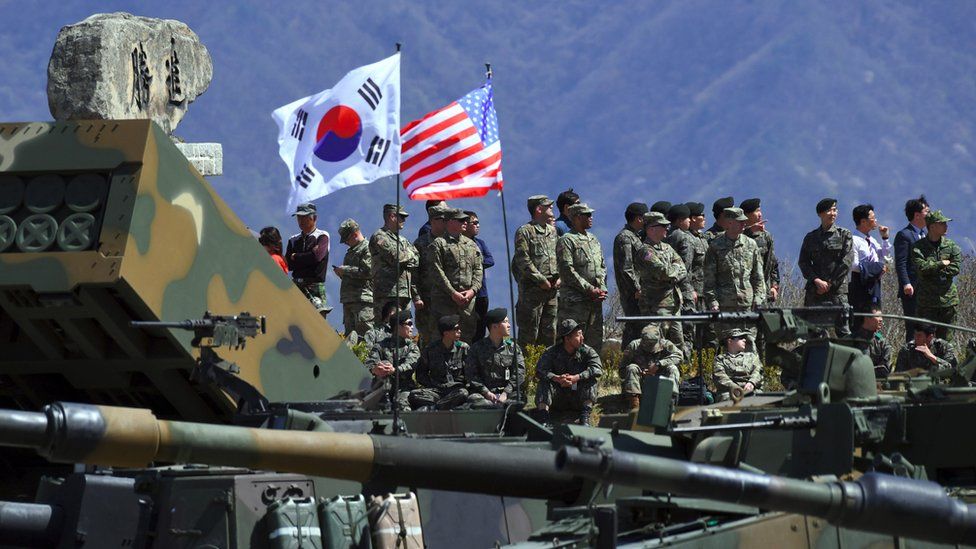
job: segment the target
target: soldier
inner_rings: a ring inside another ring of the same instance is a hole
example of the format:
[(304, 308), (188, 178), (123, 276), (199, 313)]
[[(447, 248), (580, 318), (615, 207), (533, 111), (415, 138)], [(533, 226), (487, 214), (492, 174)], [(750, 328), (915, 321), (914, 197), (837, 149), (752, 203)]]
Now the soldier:
[(677, 399), (680, 382), (679, 366), (682, 360), (682, 351), (669, 340), (662, 338), (660, 328), (655, 324), (649, 324), (642, 329), (640, 338), (633, 341), (625, 347), (621, 358), (619, 370), (623, 396), (630, 410), (639, 409), (642, 390), (643, 377), (656, 375), (673, 380), (673, 399)]
[(589, 425), (592, 407), (598, 396), (598, 381), (602, 374), (602, 365), (599, 355), (595, 349), (584, 343), (583, 327), (571, 318), (560, 321), (557, 334), (560, 340), (544, 352), (538, 361), (536, 374), (539, 380), (536, 395), (536, 405), (540, 412), (541, 423), (550, 423), (550, 413), (570, 410), (579, 411), (579, 424)]
[(527, 206), (532, 219), (515, 232), (515, 248), (512, 271), (519, 287), (519, 297), (516, 306), (519, 343), (524, 349), (526, 345), (538, 345), (549, 346), (554, 344), (557, 307), (557, 293), (560, 283), (556, 260), (556, 230), (550, 222), (553, 202), (544, 195), (535, 195), (528, 198)]
[(441, 338), (432, 342), (423, 349), (415, 374), (418, 388), (410, 392), (409, 399), (410, 405), (415, 409), (429, 409), (445, 410), (454, 408), (466, 402), (468, 397), (464, 372), (465, 363), (469, 352), (469, 346), (460, 340), (461, 331), (458, 314), (440, 317), (437, 324)]
[[(852, 258), (853, 239), (850, 231), (835, 224), (837, 216), (837, 200), (832, 198), (825, 198), (818, 202), (816, 210), (821, 220), (821, 226), (809, 232), (804, 238), (799, 255), (798, 264), (803, 276), (807, 281), (804, 302), (804, 306), (847, 305), (847, 287)], [(850, 335), (850, 327), (842, 320), (838, 320), (836, 328), (838, 335), (845, 337)]]
[(485, 408), (499, 406), (516, 399), (520, 389), (524, 389), (525, 365), (523, 355), (510, 336), (510, 323), (505, 308), (495, 308), (487, 313), (488, 336), (472, 345), (465, 368), (465, 376), (468, 382), (469, 396), (468, 401), (473, 408)]
[[(673, 248), (686, 268), (687, 274), (680, 287), (682, 295), (682, 308), (696, 308), (699, 296), (692, 279), (692, 270), (696, 252), (699, 242), (704, 243), (690, 233), (690, 208), (685, 204), (675, 204), (668, 211), (668, 219), (670, 223), (669, 233), (664, 242)], [(688, 360), (692, 355), (694, 336), (694, 325), (690, 323), (682, 324), (684, 358)]]
[(399, 390), (396, 396), (398, 406), (402, 409), (408, 409), (410, 391), (416, 388), (412, 377), (420, 357), (420, 350), (412, 338), (413, 322), (409, 311), (401, 311), (391, 318), (390, 328), (391, 334), (373, 345), (364, 364), (374, 377), (370, 391), (382, 389), (388, 393), (392, 390), (395, 376), (399, 374)]
[(377, 317), (374, 316), (374, 321), (370, 329), (366, 331), (361, 340), (366, 344), (367, 351), (372, 349), (375, 343), (387, 337), (392, 334), (391, 328), (391, 321), (393, 317), (398, 311), (398, 306), (396, 301), (389, 301), (381, 307), (381, 316)]
[(333, 309), (327, 306), (325, 284), (330, 246), (330, 238), (327, 232), (316, 227), (317, 213), (315, 203), (305, 203), (298, 206), (292, 216), (296, 217), (300, 232), (289, 238), (285, 254), (285, 259), (292, 274), (293, 280), (324, 318)]
[(481, 286), (483, 273), (481, 252), (473, 241), (462, 234), (467, 215), (459, 209), (452, 209), (447, 221), (447, 233), (438, 238), (430, 245), (431, 265), (430, 269), (431, 285), (431, 314), (437, 318), (451, 314), (459, 314), (463, 340), (467, 342), (472, 340), (477, 324), (477, 319), (474, 311), (476, 295)]
[(418, 232), (418, 239), (428, 233), (432, 231), (433, 219), (431, 213), (435, 208), (441, 210), (446, 210), (450, 208), (444, 200), (427, 200), (425, 204), (425, 210), (428, 214), (428, 221), (423, 224)]
[(334, 272), (340, 279), (340, 302), (343, 306), (343, 315), (344, 337), (358, 339), (369, 330), (374, 318), (372, 289), (371, 262), (368, 243), (362, 234), (358, 223), (352, 219), (346, 219), (340, 225), (338, 233), (342, 243), (348, 246), (342, 265), (333, 267)]
[(657, 212), (661, 214), (666, 217), (669, 211), (672, 206), (671, 202), (661, 200), (663, 201), (658, 201), (652, 204), (649, 211)]
[(596, 236), (589, 231), (593, 224), (593, 209), (581, 202), (569, 209), (574, 229), (558, 239), (556, 247), (557, 264), (563, 285), (559, 292), (558, 320), (573, 319), (586, 330), (585, 339), (587, 345), (600, 351), (603, 343), (603, 316), (602, 305), (607, 295), (605, 262), (601, 246)]
[[(742, 236), (747, 218), (740, 208), (726, 208), (723, 214), (725, 232), (715, 237), (710, 241), (705, 261), (704, 280), (705, 303), (710, 310), (731, 312), (748, 310), (763, 305), (767, 293), (763, 277), (763, 266), (758, 247), (754, 240)], [(754, 340), (756, 333), (754, 327), (748, 330)]]
[(580, 196), (571, 188), (561, 193), (557, 197), (556, 205), (559, 211), (560, 215), (555, 221), (555, 227), (557, 232), (557, 236), (561, 236), (572, 231), (572, 216), (569, 209), (580, 202)]
[[(708, 241), (703, 233), (705, 223), (704, 204), (697, 202), (688, 202), (689, 214), (689, 227), (688, 234), (693, 237), (693, 257), (691, 266), (688, 270), (690, 279), (697, 296), (697, 301), (689, 305), (698, 310), (705, 310), (704, 299), (704, 262), (708, 247)], [(709, 324), (689, 324), (684, 327), (685, 340), (692, 342), (692, 346), (696, 351), (700, 351), (702, 346), (717, 347), (717, 338), (713, 327)], [(701, 332), (700, 341), (695, 335), (696, 330)]]
[[(959, 300), (958, 290), (954, 278), (960, 273), (961, 251), (958, 245), (946, 236), (951, 218), (946, 217), (940, 209), (926, 215), (927, 234), (912, 246), (911, 259), (915, 269), (918, 283), (915, 289), (918, 316), (932, 321), (950, 324), (955, 322)], [(937, 335), (943, 339), (949, 339), (947, 327), (937, 327)]]
[(717, 199), (713, 204), (712, 210), (715, 221), (713, 225), (703, 233), (707, 241), (710, 240), (722, 233), (725, 229), (723, 225), (723, 213), (726, 208), (735, 207), (733, 196)]
[(889, 375), (891, 367), (891, 347), (885, 339), (882, 332), (883, 322), (881, 315), (881, 308), (879, 304), (871, 304), (868, 309), (874, 316), (862, 317), (860, 326), (853, 334), (857, 347), (870, 357), (874, 365), (875, 375), (878, 379), (885, 378)]
[(740, 206), (747, 218), (745, 235), (753, 239), (758, 246), (763, 263), (763, 275), (767, 291), (766, 302), (773, 303), (777, 300), (780, 281), (779, 265), (774, 250), (774, 240), (771, 234), (766, 229), (766, 224), (761, 207), (761, 200), (757, 198), (752, 198), (743, 201)]
[(713, 372), (713, 382), (719, 394), (719, 401), (731, 398), (736, 401), (761, 388), (762, 380), (762, 364), (757, 353), (747, 350), (748, 331), (741, 328), (734, 328), (729, 331), (725, 341), (726, 352), (716, 356)]
[[(372, 266), (374, 315), (379, 316), (384, 305), (390, 301), (396, 302), (401, 311), (408, 308), (412, 297), (417, 308), (423, 308), (425, 304), (416, 292), (412, 282), (411, 272), (419, 265), (417, 251), (401, 233), (409, 213), (393, 204), (387, 204), (383, 206), (384, 226), (375, 232), (369, 240), (369, 248), (372, 260)], [(399, 268), (399, 280), (396, 274)]]
[(475, 314), (477, 318), (477, 327), (472, 342), (476, 342), (484, 337), (487, 326), (485, 317), (489, 309), (489, 296), (486, 283), (488, 277), (487, 270), (495, 265), (494, 259), (486, 243), (479, 237), (480, 231), (480, 220), (475, 211), (464, 211), (468, 216), (468, 221), (465, 227), (464, 235), (476, 243), (482, 255), (482, 265), (483, 269), (482, 284), (475, 298)]
[[(687, 284), (687, 272), (681, 259), (671, 246), (664, 242), (669, 223), (660, 212), (651, 211), (645, 214), (646, 245), (642, 248), (637, 264), (640, 274), (641, 285), (640, 294), (640, 310), (643, 315), (673, 315), (679, 313), (682, 303), (681, 286)], [(668, 322), (662, 329), (666, 338), (680, 349), (684, 348), (682, 328), (679, 322)]]
[(913, 341), (907, 343), (900, 349), (896, 363), (896, 371), (900, 372), (919, 369), (933, 373), (940, 371), (956, 369), (957, 361), (954, 347), (949, 341), (936, 337), (936, 326), (925, 323), (916, 323), (913, 337)]
[(439, 202), (431, 206), (428, 211), (429, 219), (429, 230), (423, 233), (414, 241), (414, 246), (418, 253), (418, 263), (415, 286), (418, 294), (425, 307), (417, 309), (416, 314), (418, 331), (423, 345), (439, 339), (440, 335), (437, 330), (436, 319), (431, 318), (430, 310), (432, 278), (430, 274), (431, 257), (430, 246), (436, 238), (445, 234), (447, 223), (446, 219), (451, 209), (442, 205), (442, 201), (429, 201), (427, 202)]
[[(635, 316), (640, 314), (639, 305), (640, 283), (639, 275), (635, 267), (635, 261), (643, 245), (644, 214), (649, 210), (646, 204), (636, 202), (630, 204), (625, 211), (626, 224), (615, 237), (613, 245), (613, 253), (614, 273), (620, 301), (624, 314), (628, 316)], [(625, 347), (629, 343), (639, 337), (639, 324), (630, 322), (625, 324), (623, 331), (621, 344)]]

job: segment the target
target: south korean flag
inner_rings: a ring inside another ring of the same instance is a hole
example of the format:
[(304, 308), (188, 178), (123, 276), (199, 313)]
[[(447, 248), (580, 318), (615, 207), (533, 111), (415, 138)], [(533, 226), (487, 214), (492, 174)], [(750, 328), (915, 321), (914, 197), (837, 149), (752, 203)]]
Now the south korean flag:
[(289, 169), (292, 187), (287, 206), (288, 214), (299, 204), (309, 202), (345, 187), (364, 184), (398, 173), (400, 165), (400, 53), (378, 62), (352, 70), (332, 88), (277, 108), (272, 115), (279, 129), (279, 154)]

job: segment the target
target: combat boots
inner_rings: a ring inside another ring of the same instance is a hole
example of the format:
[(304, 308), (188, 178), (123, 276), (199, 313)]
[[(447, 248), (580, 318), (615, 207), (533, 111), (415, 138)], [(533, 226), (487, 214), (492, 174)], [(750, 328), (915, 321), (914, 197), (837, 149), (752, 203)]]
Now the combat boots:
[(579, 417), (579, 424), (583, 426), (590, 426), (590, 418), (592, 410), (592, 406), (589, 405), (585, 405), (582, 410)]

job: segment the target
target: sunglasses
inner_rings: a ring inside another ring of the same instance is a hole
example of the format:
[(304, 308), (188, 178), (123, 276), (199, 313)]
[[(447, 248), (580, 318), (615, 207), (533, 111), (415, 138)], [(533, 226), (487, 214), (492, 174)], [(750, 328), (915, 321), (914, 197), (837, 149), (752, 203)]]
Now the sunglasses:
[(402, 322), (401, 325), (408, 326), (413, 326), (414, 324), (415, 323), (411, 320), (409, 320)]
[(468, 221), (468, 224), (479, 225), (480, 225), (480, 222), (478, 221)]

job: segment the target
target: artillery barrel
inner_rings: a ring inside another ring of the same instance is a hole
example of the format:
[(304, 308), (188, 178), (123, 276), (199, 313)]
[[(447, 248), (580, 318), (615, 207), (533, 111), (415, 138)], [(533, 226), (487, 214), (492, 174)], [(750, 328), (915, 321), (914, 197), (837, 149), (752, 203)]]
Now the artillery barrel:
[(149, 410), (70, 403), (53, 403), (40, 412), (0, 410), (0, 446), (32, 448), (50, 461), (140, 468), (152, 462), (206, 464), (313, 475), (383, 485), (574, 501), (581, 488), (581, 481), (552, 467), (554, 453), (550, 450), (485, 443), (465, 443), (363, 434), (291, 431), (159, 420)]
[(625, 452), (582, 451), (572, 447), (564, 447), (557, 452), (556, 469), (583, 477), (658, 491), (755, 506), (764, 509), (821, 517), (837, 526), (942, 543), (976, 545), (976, 508), (947, 496), (942, 487), (935, 483), (875, 473), (866, 474), (856, 481), (812, 482)]
[(51, 547), (55, 545), (60, 534), (63, 514), (59, 508), (44, 504), (9, 502), (0, 502), (0, 546), (29, 547)]

